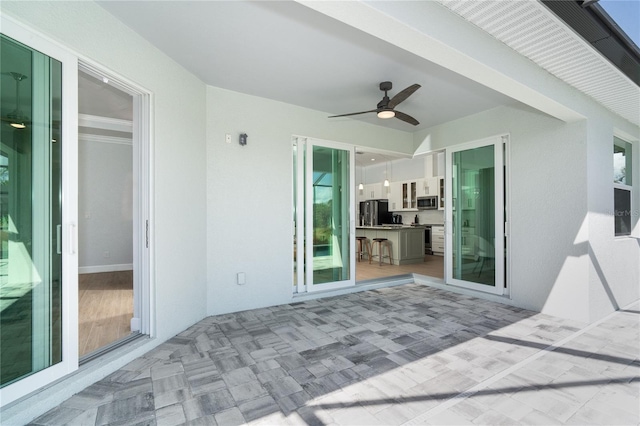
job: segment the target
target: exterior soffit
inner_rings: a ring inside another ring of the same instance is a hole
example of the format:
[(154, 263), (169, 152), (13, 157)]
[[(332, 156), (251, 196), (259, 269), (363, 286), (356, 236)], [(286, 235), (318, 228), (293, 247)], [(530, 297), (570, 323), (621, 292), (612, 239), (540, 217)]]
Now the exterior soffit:
[(636, 125), (640, 125), (640, 88), (543, 5), (536, 0), (522, 1), (484, 1), (438, 0), (442, 5), (492, 36), (561, 80), (587, 95), (614, 113)]

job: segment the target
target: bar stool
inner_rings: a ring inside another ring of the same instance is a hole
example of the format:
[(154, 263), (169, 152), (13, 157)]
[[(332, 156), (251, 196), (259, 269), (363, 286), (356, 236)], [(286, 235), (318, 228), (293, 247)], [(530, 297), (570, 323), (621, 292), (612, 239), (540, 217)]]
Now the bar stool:
[(371, 245), (368, 238), (363, 236), (357, 236), (356, 239), (357, 245), (356, 249), (358, 249), (356, 253), (358, 262), (360, 262), (362, 258), (363, 254), (363, 248), (366, 249), (367, 255), (368, 253), (370, 260), (371, 258)]
[[(376, 242), (377, 244), (379, 261), (379, 265), (382, 265), (384, 263), (382, 261), (384, 257), (388, 257), (390, 260), (390, 264), (393, 265), (393, 260), (391, 248), (391, 243), (388, 239), (384, 238), (373, 238), (373, 247), (376, 247)], [(383, 248), (386, 247), (388, 255), (383, 257)], [(369, 263), (371, 263), (372, 257), (375, 255), (371, 254), (369, 258)]]

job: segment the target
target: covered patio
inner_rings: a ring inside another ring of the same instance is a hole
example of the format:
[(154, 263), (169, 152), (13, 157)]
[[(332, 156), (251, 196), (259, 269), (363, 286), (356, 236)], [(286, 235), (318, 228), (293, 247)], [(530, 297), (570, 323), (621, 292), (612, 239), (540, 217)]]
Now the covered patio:
[(221, 424), (369, 424), (637, 424), (640, 419), (639, 309), (637, 303), (588, 326), (571, 321), (416, 284), (405, 285), (206, 318), (35, 420), (32, 424)]

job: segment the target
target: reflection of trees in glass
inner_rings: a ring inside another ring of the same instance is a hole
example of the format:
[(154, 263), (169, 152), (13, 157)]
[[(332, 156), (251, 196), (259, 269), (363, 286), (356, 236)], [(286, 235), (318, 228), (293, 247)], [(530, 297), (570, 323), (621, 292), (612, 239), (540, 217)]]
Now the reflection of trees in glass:
[(331, 224), (332, 210), (332, 200), (330, 200), (325, 203), (313, 203), (314, 211), (313, 215), (314, 221), (313, 227), (314, 231), (314, 244), (328, 244), (332, 234)]
[(9, 177), (8, 168), (4, 166), (0, 166), (0, 186), (4, 186), (8, 183), (9, 179)]
[(625, 184), (626, 171), (626, 167), (621, 167), (623, 168), (614, 171), (614, 182), (616, 183), (620, 183)]

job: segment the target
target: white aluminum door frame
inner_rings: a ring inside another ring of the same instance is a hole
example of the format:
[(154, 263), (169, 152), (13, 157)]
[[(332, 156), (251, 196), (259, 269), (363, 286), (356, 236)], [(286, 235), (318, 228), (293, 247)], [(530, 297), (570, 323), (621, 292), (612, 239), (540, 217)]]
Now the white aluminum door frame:
[(151, 251), (153, 246), (151, 242), (151, 200), (152, 188), (150, 159), (151, 155), (150, 137), (151, 93), (120, 76), (111, 73), (85, 59), (80, 59), (79, 64), (79, 70), (100, 80), (106, 79), (110, 85), (132, 96), (133, 100), (132, 140), (133, 150), (133, 172), (135, 184), (133, 190), (133, 254), (134, 310), (130, 329), (153, 337), (154, 329), (152, 323), (151, 306)]
[[(304, 265), (297, 264), (297, 285), (295, 290), (299, 293), (322, 291), (354, 286), (355, 281), (355, 194), (353, 189), (355, 180), (355, 146), (337, 142), (301, 137), (293, 138), (297, 140), (297, 158), (296, 171), (297, 175), (296, 214), (296, 221), (298, 225), (297, 236), (297, 259), (304, 259)], [(349, 243), (349, 280), (331, 282), (313, 285), (313, 199), (307, 195), (306, 199), (303, 195), (312, 193), (313, 181), (313, 146), (318, 146), (345, 151), (349, 151), (349, 177), (346, 187), (349, 191), (349, 199), (348, 203), (349, 213), (348, 225)], [(304, 245), (304, 241), (311, 242), (306, 251)], [(304, 233), (300, 231), (304, 228)]]
[[(499, 135), (446, 148), (446, 159), (445, 163), (446, 173), (445, 198), (447, 202), (445, 208), (445, 284), (461, 287), (493, 294), (504, 295), (506, 291), (505, 274), (503, 273), (505, 266), (504, 246), (505, 226), (504, 174), (505, 156), (504, 146), (508, 141), (508, 137), (504, 135)], [(494, 145), (494, 180), (495, 210), (494, 224), (495, 234), (494, 255), (496, 276), (495, 277), (495, 286), (490, 286), (453, 278), (453, 164), (453, 153), (482, 147)]]

